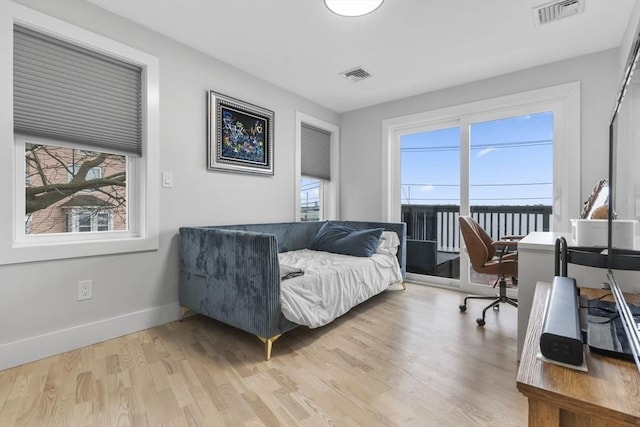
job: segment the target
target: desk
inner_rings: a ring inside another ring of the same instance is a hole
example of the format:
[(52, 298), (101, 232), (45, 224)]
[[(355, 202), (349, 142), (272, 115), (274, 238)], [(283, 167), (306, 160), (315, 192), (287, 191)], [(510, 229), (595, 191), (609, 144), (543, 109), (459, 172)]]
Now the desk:
[[(543, 362), (536, 358), (539, 348), (539, 341), (547, 296), (550, 290), (550, 284), (539, 282), (536, 287), (529, 324), (517, 377), (517, 389), (529, 399), (529, 426), (636, 426), (640, 425), (640, 374), (632, 362), (610, 358), (589, 352), (586, 346), (586, 360), (589, 372), (587, 373)], [(591, 298), (603, 295), (603, 290), (581, 289)], [(628, 298), (628, 302), (637, 303), (638, 295)]]
[(554, 276), (555, 242), (560, 237), (571, 238), (571, 233), (541, 232), (534, 232), (529, 234), (518, 243), (519, 260), (518, 265), (518, 329), (517, 356), (519, 361), (523, 347), (536, 284), (538, 282), (551, 282)]

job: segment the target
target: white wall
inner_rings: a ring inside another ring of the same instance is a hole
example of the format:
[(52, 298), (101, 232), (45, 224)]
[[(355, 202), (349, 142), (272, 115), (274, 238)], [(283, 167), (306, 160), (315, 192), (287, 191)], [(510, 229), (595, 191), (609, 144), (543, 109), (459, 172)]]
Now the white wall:
[[(577, 81), (581, 82), (581, 194), (578, 200), (585, 200), (598, 180), (608, 176), (608, 126), (619, 81), (619, 54), (617, 48), (594, 54), (521, 71), (485, 80), (387, 103), (343, 114), (341, 118), (341, 177), (340, 214), (342, 218), (369, 220), (381, 219), (381, 170), (383, 163), (381, 156), (381, 133), (383, 120), (497, 97)], [(574, 217), (578, 216), (581, 206), (576, 206)], [(350, 164), (359, 164), (358, 168), (349, 168)]]
[(623, 74), (629, 58), (629, 52), (631, 51), (632, 45), (636, 38), (640, 29), (640, 1), (636, 0), (634, 7), (632, 11), (626, 28), (620, 45), (618, 62), (620, 68), (619, 73), (621, 77)]
[[(160, 190), (160, 250), (149, 252), (0, 266), (0, 369), (175, 319), (178, 314), (178, 266), (177, 231), (180, 226), (260, 222), (292, 221), (294, 217), (294, 116), (296, 110), (336, 125), (340, 120), (336, 113), (191, 49), (85, 2), (58, 0), (54, 2), (26, 0), (19, 3), (157, 56), (160, 62), (160, 164), (160, 170), (174, 172), (174, 188)], [(206, 171), (206, 91), (211, 89), (275, 111), (274, 158), (275, 176), (267, 177)], [(76, 302), (78, 280), (93, 279), (93, 300)], [(11, 171), (0, 171), (0, 179), (12, 179)], [(0, 200), (11, 200), (10, 194), (0, 194)], [(0, 52), (1, 58), (8, 52)]]

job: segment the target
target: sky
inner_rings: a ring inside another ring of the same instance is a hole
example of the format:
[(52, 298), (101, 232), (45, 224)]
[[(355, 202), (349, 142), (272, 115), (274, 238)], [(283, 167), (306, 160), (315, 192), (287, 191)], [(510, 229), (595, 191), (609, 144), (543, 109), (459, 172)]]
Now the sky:
[(300, 201), (302, 206), (310, 207), (315, 205), (319, 202), (320, 198), (319, 193), (319, 184), (318, 180), (302, 177), (300, 189), (301, 193), (301, 199)]
[[(551, 205), (552, 199), (553, 155), (553, 116), (551, 111), (472, 124), (470, 130), (470, 205)], [(460, 129), (456, 127), (406, 135), (401, 137), (401, 163), (402, 203), (435, 205), (444, 204), (460, 204)]]

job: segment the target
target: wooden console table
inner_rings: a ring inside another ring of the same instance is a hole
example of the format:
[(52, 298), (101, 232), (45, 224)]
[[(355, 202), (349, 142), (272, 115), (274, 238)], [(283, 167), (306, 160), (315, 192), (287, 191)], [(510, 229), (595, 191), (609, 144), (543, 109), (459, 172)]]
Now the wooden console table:
[[(517, 386), (520, 392), (528, 398), (529, 408), (529, 426), (640, 426), (640, 375), (634, 363), (591, 353), (585, 345), (588, 373), (539, 361), (536, 356), (539, 351), (539, 342), (547, 297), (551, 284), (539, 282), (536, 288), (517, 378)], [(583, 288), (580, 292), (587, 293), (588, 298), (594, 298), (602, 295), (607, 291)], [(638, 295), (628, 296), (628, 303), (638, 303)]]

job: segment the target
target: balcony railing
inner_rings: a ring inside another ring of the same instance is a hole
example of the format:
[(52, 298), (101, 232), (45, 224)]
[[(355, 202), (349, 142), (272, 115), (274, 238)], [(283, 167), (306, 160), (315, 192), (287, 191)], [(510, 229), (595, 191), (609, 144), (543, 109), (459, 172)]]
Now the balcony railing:
[[(407, 238), (413, 240), (434, 241), (438, 252), (460, 252), (460, 237), (458, 221), (460, 207), (456, 205), (402, 205), (401, 212), (401, 218), (407, 225)], [(543, 205), (523, 206), (471, 206), (471, 215), (495, 241), (506, 235), (525, 235), (534, 231), (549, 231), (552, 207)]]

